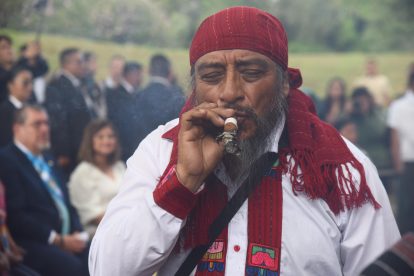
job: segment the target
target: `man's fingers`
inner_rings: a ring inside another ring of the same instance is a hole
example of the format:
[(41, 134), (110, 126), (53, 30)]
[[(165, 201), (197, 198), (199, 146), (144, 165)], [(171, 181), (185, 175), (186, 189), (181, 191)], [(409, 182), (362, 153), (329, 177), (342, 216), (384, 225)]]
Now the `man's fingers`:
[(188, 129), (195, 125), (200, 126), (206, 125), (209, 122), (214, 125), (218, 127), (223, 126), (225, 118), (230, 117), (234, 115), (235, 111), (231, 109), (220, 108), (215, 104), (203, 104), (187, 112), (182, 115), (182, 126), (184, 129)]

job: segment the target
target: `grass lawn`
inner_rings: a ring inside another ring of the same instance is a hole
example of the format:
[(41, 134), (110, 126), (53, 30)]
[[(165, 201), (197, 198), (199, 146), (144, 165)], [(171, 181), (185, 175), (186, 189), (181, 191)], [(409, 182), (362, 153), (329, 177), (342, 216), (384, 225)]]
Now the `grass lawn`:
[[(394, 96), (399, 94), (405, 89), (407, 70), (410, 63), (414, 61), (414, 50), (410, 52), (361, 53), (357, 52), (345, 53), (290, 53), (290, 57), (289, 63), (291, 67), (300, 68), (304, 79), (304, 86), (314, 89), (319, 96), (324, 96), (325, 87), (328, 80), (335, 76), (343, 77), (347, 82), (350, 88), (353, 80), (363, 73), (365, 60), (370, 57), (375, 57), (379, 63), (380, 71), (390, 78), (394, 91)], [(150, 56), (156, 53), (163, 53), (169, 57), (172, 61), (174, 69), (182, 86), (186, 88), (189, 81), (188, 49), (163, 49), (146, 46), (127, 44), (122, 45), (109, 42), (89, 40), (83, 38), (69, 37), (54, 35), (42, 35), (42, 46), (44, 55), (49, 61), (52, 73), (58, 67), (58, 54), (64, 47), (78, 47), (83, 50), (87, 50), (95, 52), (98, 56), (99, 67), (97, 77), (100, 80), (105, 77), (107, 65), (111, 56), (115, 54), (120, 54), (125, 56), (129, 60), (134, 60), (141, 63), (147, 68)], [(23, 43), (34, 39), (34, 33), (17, 32), (10, 30), (0, 30), (1, 34), (6, 33), (10, 35), (14, 41), (16, 49)]]

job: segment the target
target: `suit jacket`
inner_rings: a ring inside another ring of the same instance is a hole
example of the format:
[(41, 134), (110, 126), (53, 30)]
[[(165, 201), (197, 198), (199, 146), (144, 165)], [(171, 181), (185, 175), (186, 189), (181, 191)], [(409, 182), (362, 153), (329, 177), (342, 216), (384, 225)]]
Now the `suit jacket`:
[(7, 100), (8, 95), (7, 80), (8, 70), (4, 69), (0, 64), (0, 103), (1, 103)]
[(49, 114), (49, 117), (51, 129), (51, 137), (52, 151), (56, 157), (63, 156), (71, 157), (71, 168), (75, 166), (78, 152), (82, 138), (84, 129), (92, 118), (92, 114), (88, 108), (80, 90), (72, 84), (72, 83), (66, 76), (62, 75), (50, 82), (46, 90), (46, 95), (45, 106)]
[[(55, 204), (50, 194), (44, 186), (42, 180), (30, 161), (22, 151), (12, 143), (0, 151), (0, 176), (6, 188), (7, 214), (7, 223), (11, 233), (18, 244), (21, 241), (36, 241), (42, 243), (47, 244), (51, 231), (61, 232), (61, 222), (59, 214)], [(70, 214), (71, 224), (71, 233), (75, 231), (83, 231), (76, 211), (70, 204), (67, 189), (65, 185), (61, 183), (58, 172), (52, 165), (52, 170), (62, 191)], [(53, 162), (48, 156), (44, 156), (49, 165)]]
[(12, 129), (14, 112), (17, 109), (8, 99), (0, 104), (0, 148), (5, 146), (13, 141), (13, 132)]
[(185, 99), (182, 93), (176, 88), (172, 86), (170, 87), (164, 85), (158, 82), (151, 82), (140, 94), (137, 100), (137, 109), (139, 109), (142, 115), (142, 120), (145, 125), (142, 134), (142, 139), (146, 137), (146, 136), (160, 125), (163, 125), (172, 120), (178, 117), (181, 110), (185, 102)]
[(136, 99), (137, 93), (129, 93), (122, 85), (114, 89), (109, 89), (106, 91), (107, 111), (107, 118), (112, 121), (118, 132), (120, 140), (120, 144), (122, 149), (122, 159), (125, 161), (131, 156), (137, 147), (140, 140), (142, 128), (142, 123), (140, 119), (140, 110), (136, 108)]

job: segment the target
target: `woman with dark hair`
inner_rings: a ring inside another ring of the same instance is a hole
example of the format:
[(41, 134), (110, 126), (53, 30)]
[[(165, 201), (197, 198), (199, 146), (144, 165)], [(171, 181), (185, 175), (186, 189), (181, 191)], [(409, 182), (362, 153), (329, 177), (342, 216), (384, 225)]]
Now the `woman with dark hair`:
[(331, 79), (328, 83), (326, 91), (326, 97), (321, 105), (320, 118), (329, 123), (333, 125), (337, 122), (340, 117), (345, 113), (346, 95), (346, 85), (344, 80), (340, 77), (336, 77)]
[(32, 75), (28, 68), (20, 66), (14, 66), (8, 73), (6, 80), (8, 93), (8, 99), (0, 104), (0, 116), (1, 120), (0, 125), (0, 147), (5, 146), (13, 140), (12, 125), (14, 113), (16, 110), (21, 108), (24, 104), (28, 102), (32, 94), (33, 84), (32, 79)]
[(70, 177), (69, 188), (70, 196), (72, 203), (77, 209), (82, 223), (86, 231), (91, 235), (93, 235), (104, 214), (109, 201), (116, 195), (123, 174), (125, 170), (125, 166), (120, 160), (120, 149), (118, 136), (112, 124), (106, 120), (94, 120), (88, 124), (85, 130), (79, 153), (80, 164), (76, 168)]

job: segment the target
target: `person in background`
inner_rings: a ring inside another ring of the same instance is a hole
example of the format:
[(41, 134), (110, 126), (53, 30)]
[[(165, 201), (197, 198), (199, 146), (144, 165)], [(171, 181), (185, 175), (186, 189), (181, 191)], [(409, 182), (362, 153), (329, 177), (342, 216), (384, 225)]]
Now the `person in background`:
[(108, 119), (112, 121), (116, 127), (120, 138), (120, 144), (122, 148), (122, 160), (125, 161), (129, 158), (138, 146), (139, 138), (141, 136), (140, 131), (144, 128), (140, 125), (144, 123), (139, 117), (141, 112), (141, 106), (136, 105), (138, 90), (141, 84), (143, 71), (142, 65), (136, 62), (129, 62), (124, 66), (123, 73), (123, 77), (120, 86), (115, 89), (110, 89), (106, 91), (107, 103)]
[(13, 124), (13, 117), (16, 110), (21, 108), (24, 104), (28, 102), (32, 94), (33, 83), (32, 80), (32, 74), (27, 67), (26, 67), (16, 65), (8, 72), (8, 76), (6, 80), (7, 84), (8, 95), (8, 99), (1, 103), (0, 104), (0, 148), (12, 142), (13, 140), (13, 132), (12, 128)]
[(140, 137), (137, 137), (138, 143), (157, 127), (166, 123), (177, 117), (178, 117), (180, 111), (185, 102), (185, 99), (182, 93), (171, 84), (170, 79), (173, 75), (172, 74), (171, 64), (169, 60), (165, 55), (158, 54), (151, 57), (149, 68), (150, 78), (149, 85), (139, 93), (137, 100), (137, 108), (141, 114), (140, 118), (144, 126), (140, 132)]
[(82, 60), (80, 51), (76, 48), (66, 48), (60, 54), (60, 61), (61, 71), (49, 84), (46, 91), (46, 97), (45, 106), (50, 116), (51, 130), (51, 142), (52, 150), (57, 160), (58, 164), (64, 171), (68, 178), (77, 163), (77, 155), (83, 134), (84, 129), (88, 123), (93, 117), (93, 112), (89, 107), (87, 103), (87, 99), (80, 89), (81, 81), (84, 71), (82, 65)]
[(397, 222), (400, 228), (401, 233), (405, 233), (409, 231), (414, 231), (414, 218), (413, 214), (414, 206), (414, 126), (413, 122), (414, 114), (414, 71), (408, 78), (408, 85), (404, 96), (391, 103), (388, 113), (387, 124), (391, 129), (391, 146), (393, 165), (395, 169), (401, 176), (399, 189), (398, 202)]
[[(376, 104), (372, 95), (368, 89), (364, 87), (359, 87), (354, 90), (352, 94), (352, 109), (350, 117), (357, 127), (358, 137), (357, 144), (366, 151), (366, 153), (378, 169), (381, 177), (381, 170), (389, 170), (392, 166), (392, 165), (389, 147), (389, 130), (386, 124), (386, 114), (383, 109)], [(388, 178), (381, 178), (386, 189), (392, 188), (389, 185), (390, 183)]]
[(45, 276), (65, 275), (69, 276), (78, 275), (87, 275), (88, 235), (83, 230), (76, 211), (70, 203), (65, 183), (61, 180), (59, 172), (54, 166), (54, 160), (47, 152), (49, 145), (49, 126), (47, 112), (39, 105), (25, 105), (16, 112), (13, 128), (14, 138), (14, 143), (7, 146), (0, 153), (0, 177), (5, 184), (7, 205), (7, 224), (14, 239), (26, 252), (23, 263)]
[(346, 103), (346, 85), (344, 80), (340, 77), (336, 77), (331, 79), (328, 83), (326, 90), (326, 96), (321, 105), (321, 109), (319, 113), (322, 120), (323, 120), (333, 125), (335, 125), (338, 120), (343, 116), (344, 116)]
[(7, 217), (6, 206), (5, 194), (4, 185), (0, 179), (0, 276), (41, 276), (38, 273), (26, 266), (22, 263), (24, 256), (24, 250), (16, 244), (11, 235), (7, 226), (6, 221)]
[(81, 89), (87, 102), (89, 109), (94, 113), (94, 117), (100, 118), (102, 119), (106, 118), (106, 100), (103, 91), (99, 86), (95, 80), (95, 76), (97, 69), (97, 57), (95, 53), (87, 51), (82, 54), (83, 63), (84, 71), (81, 81)]
[(377, 61), (372, 58), (367, 60), (365, 68), (365, 75), (361, 77), (356, 79), (353, 84), (354, 88), (362, 87), (366, 87), (372, 94), (376, 104), (377, 105), (383, 108), (388, 107), (392, 93), (392, 88), (388, 77), (379, 73)]
[(69, 187), (70, 197), (73, 205), (78, 211), (81, 222), (88, 233), (92, 236), (101, 220), (110, 201), (116, 194), (118, 190), (120, 182), (125, 170), (125, 165), (120, 159), (120, 147), (117, 134), (113, 126), (109, 121), (103, 120), (95, 120), (90, 122), (86, 128), (80, 149), (79, 156), (80, 163), (73, 172), (70, 178)]
[(17, 64), (28, 68), (31, 72), (33, 77), (34, 83), (34, 93), (32, 97), (36, 102), (42, 104), (45, 100), (45, 96), (46, 84), (45, 77), (49, 70), (49, 66), (47, 60), (42, 56), (41, 47), (40, 43), (36, 41), (32, 41), (21, 46), (20, 51), (20, 57), (17, 61)]
[(121, 83), (124, 68), (125, 64), (125, 59), (123, 56), (119, 55), (115, 55), (111, 57), (108, 68), (109, 72), (109, 74), (105, 80), (103, 84), (103, 88), (104, 90), (111, 89), (116, 89)]
[(0, 103), (6, 100), (7, 100), (8, 96), (7, 91), (7, 78), (8, 72), (13, 66), (15, 62), (15, 58), (14, 53), (12, 47), (12, 40), (9, 36), (5, 35), (0, 35)]

